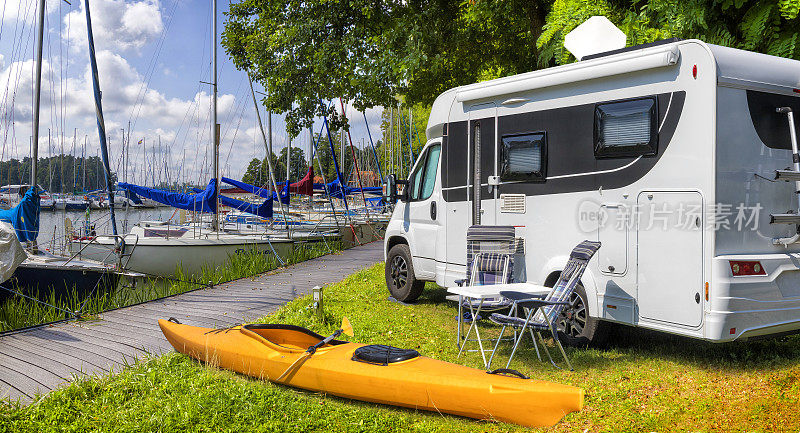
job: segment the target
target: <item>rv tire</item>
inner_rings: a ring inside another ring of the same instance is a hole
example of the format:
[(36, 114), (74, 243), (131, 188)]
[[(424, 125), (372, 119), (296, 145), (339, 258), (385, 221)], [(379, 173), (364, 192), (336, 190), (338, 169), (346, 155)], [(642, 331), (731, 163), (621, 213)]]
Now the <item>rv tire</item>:
[(385, 267), (385, 275), (386, 283), (392, 297), (401, 302), (410, 302), (416, 300), (421, 294), (424, 287), (424, 282), (416, 279), (414, 272), (413, 264), (409, 247), (405, 244), (397, 244), (389, 250)]
[(564, 309), (561, 314), (561, 319), (558, 324), (558, 328), (559, 338), (563, 344), (575, 347), (585, 347), (589, 345), (601, 345), (603, 341), (605, 334), (604, 324), (598, 318), (590, 316), (589, 312), (586, 292), (582, 284), (578, 283), (568, 300), (573, 305)]

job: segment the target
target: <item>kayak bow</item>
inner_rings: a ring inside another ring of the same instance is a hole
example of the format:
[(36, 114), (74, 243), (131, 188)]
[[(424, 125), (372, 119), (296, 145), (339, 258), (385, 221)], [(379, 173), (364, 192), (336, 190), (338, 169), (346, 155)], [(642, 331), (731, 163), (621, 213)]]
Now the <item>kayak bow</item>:
[(581, 410), (583, 406), (583, 390), (576, 387), (536, 380), (492, 374), (476, 369), (420, 356), (416, 351), (380, 345), (368, 345), (332, 340), (316, 349), (313, 356), (305, 356), (308, 348), (322, 341), (324, 337), (304, 328), (291, 325), (255, 324), (215, 330), (159, 320), (159, 324), (166, 338), (177, 351), (206, 363), (253, 377), (274, 381), (301, 357), (306, 357), (301, 367), (292, 369), (279, 382), (283, 384), (316, 392), (323, 392), (346, 398), (451, 414), (480, 419), (495, 420), (529, 426), (552, 426), (568, 413)]

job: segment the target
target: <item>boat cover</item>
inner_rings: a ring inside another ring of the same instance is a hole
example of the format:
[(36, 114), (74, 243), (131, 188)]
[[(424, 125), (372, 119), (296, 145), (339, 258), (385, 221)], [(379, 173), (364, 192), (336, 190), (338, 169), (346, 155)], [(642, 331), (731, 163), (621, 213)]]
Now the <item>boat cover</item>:
[(138, 205), (141, 205), (142, 203), (141, 199), (134, 193), (132, 191), (126, 190), (122, 190), (125, 198)]
[(22, 247), (12, 226), (5, 222), (0, 222), (0, 284), (11, 277), (18, 266), (27, 258), (27, 254)]
[(216, 186), (216, 179), (211, 179), (204, 192), (193, 194), (188, 194), (172, 192), (135, 185), (122, 182), (118, 184), (119, 188), (125, 189), (136, 195), (142, 196), (163, 204), (177, 208), (191, 211), (212, 213), (216, 211), (216, 204), (214, 201), (214, 193)]
[[(313, 167), (309, 167), (309, 168), (305, 176), (299, 181), (294, 183), (290, 183), (290, 193), (313, 196), (313, 192), (314, 188), (317, 184), (313, 184), (314, 174)], [(285, 182), (276, 182), (277, 186), (282, 187), (285, 185)]]
[(346, 195), (361, 193), (362, 189), (364, 193), (373, 192), (382, 192), (382, 187), (372, 187), (356, 188), (347, 186), (341, 184), (338, 178), (326, 184), (316, 184), (315, 187), (319, 185), (318, 189), (323, 189), (332, 197), (341, 199)]
[[(220, 195), (219, 200), (221, 204), (241, 211), (259, 216), (266, 219), (272, 219), (273, 215), (273, 200), (266, 200), (260, 205), (249, 203), (222, 195)], [(203, 191), (193, 187), (194, 192), (201, 192)]]
[[(256, 186), (240, 181), (231, 179), (223, 176), (221, 179), (224, 183), (235, 186), (251, 193), (267, 199), (277, 200), (276, 194), (270, 190), (265, 188)], [(281, 202), (285, 204), (289, 204), (290, 196), (284, 185), (284, 187), (281, 193)]]
[(39, 228), (40, 198), (37, 187), (34, 186), (28, 189), (21, 201), (18, 205), (11, 209), (0, 211), (0, 221), (4, 221), (10, 223), (16, 232), (19, 242), (35, 241), (38, 236)]

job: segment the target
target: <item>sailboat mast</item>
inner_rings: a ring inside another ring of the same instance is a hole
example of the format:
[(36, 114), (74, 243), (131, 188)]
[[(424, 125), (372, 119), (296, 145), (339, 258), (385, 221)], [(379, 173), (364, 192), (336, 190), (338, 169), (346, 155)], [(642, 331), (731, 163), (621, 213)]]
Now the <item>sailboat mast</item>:
[[(280, 195), (278, 191), (272, 164), (271, 159), (271, 148), (268, 148), (269, 154), (266, 158), (272, 186), (277, 195), (280, 207), (287, 233), (287, 238), (291, 239), (291, 231), (286, 211), (283, 203), (280, 199)], [(268, 139), (264, 134), (264, 130), (257, 101), (255, 95), (250, 74), (248, 72), (248, 80), (255, 109), (259, 128), (260, 131), (264, 140), (265, 146), (269, 147), (271, 144), (271, 126), (270, 129), (270, 138)]]
[(43, 41), (45, 8), (46, 0), (39, 0), (38, 11), (38, 22), (35, 73), (35, 83), (33, 115), (31, 154), (31, 187), (35, 189), (37, 184), (39, 124), (41, 89), (42, 63)]
[(217, 0), (213, 0), (212, 13), (212, 80), (212, 118), (211, 133), (213, 148), (213, 170), (215, 182), (214, 201), (215, 205), (214, 220), (214, 230), (219, 230), (219, 214), (218, 210), (219, 204), (219, 158), (217, 114), (217, 19)]
[(114, 208), (113, 185), (111, 173), (106, 138), (107, 139), (101, 100), (102, 97), (99, 84), (99, 78), (95, 53), (89, 3), (89, 0), (85, 0), (85, 9), (87, 24), (87, 33), (89, 48), (90, 61), (92, 72), (93, 91), (94, 95), (97, 122), (100, 145), (100, 149), (103, 161), (105, 178), (109, 204), (111, 226), (113, 235), (118, 235)]

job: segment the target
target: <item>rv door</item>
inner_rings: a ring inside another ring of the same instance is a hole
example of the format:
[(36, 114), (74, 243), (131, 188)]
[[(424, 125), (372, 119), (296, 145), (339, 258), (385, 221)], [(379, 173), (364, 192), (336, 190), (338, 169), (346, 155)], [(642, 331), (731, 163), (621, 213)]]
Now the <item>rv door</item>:
[(485, 103), (470, 107), (469, 114), (469, 179), (468, 198), (471, 204), (471, 224), (495, 225), (496, 209), (495, 191), (489, 187), (488, 178), (497, 174), (495, 161), (497, 153), (496, 134), (497, 109), (495, 103)]
[(408, 227), (408, 237), (413, 258), (416, 278), (424, 280), (433, 279), (436, 275), (437, 245), (439, 241), (441, 223), (444, 216), (442, 210), (441, 188), (439, 178), (439, 165), (441, 149), (441, 142), (437, 141), (428, 145), (420, 155), (409, 177), (408, 184), (408, 201), (405, 207), (407, 214), (405, 220), (409, 222)]

